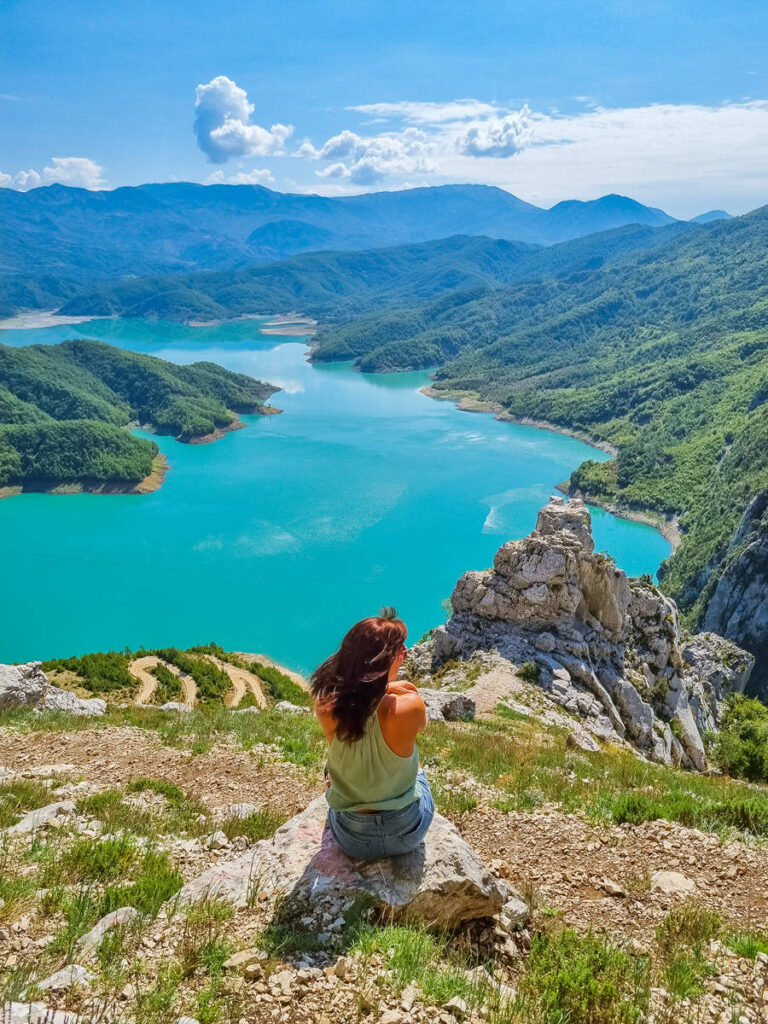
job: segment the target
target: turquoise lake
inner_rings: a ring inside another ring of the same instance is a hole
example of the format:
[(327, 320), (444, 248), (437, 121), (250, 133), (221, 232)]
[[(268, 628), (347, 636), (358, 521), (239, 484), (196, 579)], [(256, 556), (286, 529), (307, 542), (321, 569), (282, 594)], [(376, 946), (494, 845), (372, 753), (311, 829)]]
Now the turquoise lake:
[[(91, 337), (181, 363), (210, 360), (281, 386), (272, 401), (284, 415), (243, 417), (246, 427), (213, 444), (193, 446), (156, 438), (172, 467), (159, 491), (145, 496), (48, 495), (27, 494), (0, 502), (0, 661), (26, 661), (100, 650), (218, 642), (228, 649), (262, 652), (293, 668), (307, 671), (335, 648), (348, 625), (390, 603), (408, 623), (411, 641), (445, 619), (444, 602), (462, 571), (488, 567), (498, 546), (533, 529), (538, 508), (583, 459), (607, 457), (575, 439), (466, 412), (418, 393), (427, 374), (361, 375), (346, 365), (310, 365), (304, 340), (261, 335), (257, 320), (200, 329), (162, 322), (98, 320), (82, 325), (0, 331), (0, 342), (10, 345), (53, 343), (71, 337)], [(654, 529), (592, 510), (597, 549), (609, 552), (629, 574), (654, 573), (671, 547)]]

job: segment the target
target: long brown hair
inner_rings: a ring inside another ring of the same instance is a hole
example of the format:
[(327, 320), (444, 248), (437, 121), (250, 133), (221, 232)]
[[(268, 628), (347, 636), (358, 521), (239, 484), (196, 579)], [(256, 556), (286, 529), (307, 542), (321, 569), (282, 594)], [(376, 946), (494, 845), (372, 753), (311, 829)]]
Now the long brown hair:
[(366, 724), (386, 692), (389, 670), (407, 635), (406, 627), (393, 608), (383, 608), (378, 616), (366, 618), (355, 624), (346, 634), (338, 650), (319, 666), (311, 676), (311, 692), (316, 701), (327, 701), (337, 722), (336, 735), (341, 741), (354, 742), (363, 736)]

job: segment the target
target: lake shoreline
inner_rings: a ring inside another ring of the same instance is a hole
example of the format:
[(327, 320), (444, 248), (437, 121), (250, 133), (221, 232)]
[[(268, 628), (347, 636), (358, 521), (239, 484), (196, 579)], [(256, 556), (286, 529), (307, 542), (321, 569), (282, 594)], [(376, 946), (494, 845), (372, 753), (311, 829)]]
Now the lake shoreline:
[(161, 453), (154, 458), (151, 473), (137, 483), (97, 482), (62, 482), (47, 487), (44, 482), (21, 485), (11, 485), (0, 488), (0, 500), (26, 494), (38, 493), (60, 496), (81, 494), (98, 495), (145, 495), (158, 490), (162, 485), (170, 466), (166, 456)]
[[(462, 411), (491, 414), (498, 420), (545, 430), (576, 439), (606, 453), (615, 458), (619, 450), (609, 443), (600, 441), (583, 432), (554, 424), (550, 422), (529, 417), (517, 417), (508, 413), (497, 403), (482, 399), (470, 392), (452, 391), (440, 391), (427, 384), (420, 392), (430, 398), (443, 401), (451, 401)], [(672, 555), (683, 541), (677, 516), (667, 519), (648, 510), (630, 508), (571, 488), (569, 481), (556, 484), (556, 489), (569, 496), (578, 498), (619, 518), (644, 524), (656, 530), (672, 547)]]

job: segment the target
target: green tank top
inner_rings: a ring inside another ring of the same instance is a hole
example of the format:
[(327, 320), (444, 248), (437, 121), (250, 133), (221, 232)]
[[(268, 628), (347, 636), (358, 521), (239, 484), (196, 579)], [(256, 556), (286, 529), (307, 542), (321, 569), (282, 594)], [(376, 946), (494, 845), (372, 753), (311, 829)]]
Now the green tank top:
[(326, 790), (326, 799), (331, 808), (345, 811), (374, 810), (392, 810), (406, 807), (415, 801), (419, 757), (416, 743), (411, 756), (403, 757), (390, 750), (382, 733), (377, 710), (373, 712), (366, 724), (364, 734), (359, 741), (347, 742), (334, 738), (329, 748), (327, 763), (332, 785)]

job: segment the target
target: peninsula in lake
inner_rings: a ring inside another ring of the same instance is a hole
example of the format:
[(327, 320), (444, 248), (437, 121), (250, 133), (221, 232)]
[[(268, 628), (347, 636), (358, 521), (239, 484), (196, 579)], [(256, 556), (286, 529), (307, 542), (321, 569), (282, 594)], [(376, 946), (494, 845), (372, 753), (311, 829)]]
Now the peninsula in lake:
[(279, 411), (264, 403), (278, 388), (209, 362), (181, 366), (147, 355), (129, 352), (98, 341), (78, 339), (54, 345), (33, 345), (22, 348), (0, 347), (0, 495), (26, 490), (148, 491), (161, 484), (165, 466), (156, 443), (133, 435), (128, 428), (136, 426), (189, 443), (212, 441), (241, 425), (237, 413), (271, 413)]

